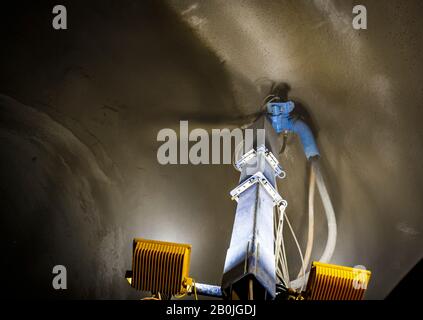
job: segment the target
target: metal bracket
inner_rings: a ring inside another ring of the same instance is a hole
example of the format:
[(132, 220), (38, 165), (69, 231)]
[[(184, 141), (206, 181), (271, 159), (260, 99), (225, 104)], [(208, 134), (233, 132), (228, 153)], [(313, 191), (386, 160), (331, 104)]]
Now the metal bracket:
[(283, 169), (279, 162), (276, 158), (271, 152), (266, 149), (265, 152), (265, 157), (271, 167), (274, 169), (277, 176), (282, 179), (286, 177), (286, 173)]
[(251, 150), (244, 154), (235, 164), (236, 168), (241, 171), (243, 167), (247, 164), (249, 160), (253, 159), (257, 154), (255, 150), (253, 149), (251, 149)]
[(259, 147), (257, 151), (253, 149), (252, 149), (243, 155), (235, 164), (236, 168), (241, 171), (244, 166), (252, 159), (256, 158), (258, 152), (263, 152), (266, 160), (273, 169), (278, 177), (282, 179), (286, 177), (286, 174), (279, 162), (273, 154), (266, 148), (262, 146), (260, 147)]
[(252, 176), (230, 192), (231, 198), (233, 200), (238, 201), (240, 195), (245, 191), (256, 183), (260, 183), (268, 193), (272, 197), (274, 205), (278, 206), (286, 204), (286, 202), (279, 194), (264, 175), (262, 172), (258, 172)]

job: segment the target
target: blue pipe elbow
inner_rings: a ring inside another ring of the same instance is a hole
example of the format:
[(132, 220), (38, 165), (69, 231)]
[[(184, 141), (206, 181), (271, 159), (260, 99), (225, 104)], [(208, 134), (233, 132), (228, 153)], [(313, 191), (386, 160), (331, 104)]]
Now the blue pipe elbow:
[(301, 141), (305, 155), (308, 160), (315, 156), (320, 156), (316, 141), (312, 132), (309, 126), (303, 121), (299, 119), (293, 119), (290, 113), (294, 110), (295, 104), (291, 101), (281, 103), (269, 103), (267, 106), (269, 117), (273, 127), (278, 134), (284, 131), (289, 131), (293, 132), (298, 135)]
[(320, 156), (320, 154), (313, 134), (310, 128), (305, 122), (301, 120), (296, 120), (298, 121), (294, 121), (293, 128), (293, 132), (297, 134), (300, 138), (301, 142), (302, 143), (304, 152), (308, 160), (313, 157), (316, 156)]

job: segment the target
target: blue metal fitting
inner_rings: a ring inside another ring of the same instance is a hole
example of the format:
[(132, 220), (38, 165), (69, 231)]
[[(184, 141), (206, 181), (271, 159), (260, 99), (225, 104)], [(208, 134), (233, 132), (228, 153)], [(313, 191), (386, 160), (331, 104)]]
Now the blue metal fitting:
[(291, 114), (295, 107), (294, 102), (290, 101), (286, 102), (271, 102), (267, 104), (267, 112), (273, 127), (278, 134), (285, 131), (289, 131), (293, 132), (299, 136), (307, 159), (309, 159), (312, 157), (320, 155), (314, 136), (311, 130), (307, 124), (303, 121), (299, 119), (294, 119)]
[(195, 287), (197, 292), (197, 294), (205, 296), (213, 297), (217, 298), (221, 298), (223, 297), (223, 293), (222, 292), (221, 287), (213, 285), (203, 284), (199, 283), (195, 283)]

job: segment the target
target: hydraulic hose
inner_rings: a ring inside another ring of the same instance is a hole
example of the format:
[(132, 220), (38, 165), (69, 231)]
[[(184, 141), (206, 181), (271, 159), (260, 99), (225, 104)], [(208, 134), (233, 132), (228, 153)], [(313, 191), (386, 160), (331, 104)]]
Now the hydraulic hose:
[[(323, 178), (321, 172), (320, 164), (318, 157), (310, 159), (312, 169), (316, 176), (316, 182), (324, 208), (328, 226), (328, 236), (325, 248), (323, 253), (319, 260), (321, 262), (329, 262), (332, 257), (336, 245), (337, 231), (336, 216)], [(295, 280), (291, 282), (291, 288), (301, 288), (304, 284), (308, 277), (308, 273), (303, 277), (299, 277)]]
[[(307, 266), (310, 259), (313, 246), (314, 236), (314, 200), (315, 194), (316, 176), (312, 165), (310, 167), (309, 183), (308, 200), (308, 234), (306, 251), (304, 257), (304, 265)], [(297, 277), (298, 279), (302, 274), (302, 272), (300, 271)]]
[(316, 175), (316, 181), (317, 185), (324, 208), (326, 215), (328, 226), (328, 237), (325, 249), (319, 261), (322, 262), (329, 262), (331, 259), (336, 245), (337, 231), (337, 226), (335, 212), (327, 190), (326, 185), (322, 176), (321, 172), (320, 165), (317, 159), (313, 159), (315, 160), (311, 160), (311, 163)]

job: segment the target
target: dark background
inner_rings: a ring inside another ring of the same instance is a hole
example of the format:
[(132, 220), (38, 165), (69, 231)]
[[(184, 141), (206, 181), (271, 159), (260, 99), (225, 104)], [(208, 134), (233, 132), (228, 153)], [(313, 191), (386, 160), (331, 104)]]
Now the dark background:
[[(287, 82), (291, 87), (290, 97), (302, 103), (314, 122), (323, 159), (323, 168), (338, 220), (338, 241), (333, 263), (351, 266), (364, 265), (373, 272), (367, 298), (383, 299), (398, 282), (422, 257), (423, 130), (421, 125), (423, 89), (421, 1), (361, 1), (368, 9), (368, 30), (356, 31), (351, 26), (353, 1), (190, 1), (60, 1), (68, 10), (68, 30), (55, 31), (51, 26), (53, 1), (2, 1), (0, 5), (0, 211), (2, 289), (12, 298), (136, 298), (141, 296), (129, 287), (122, 275), (131, 265), (131, 240), (136, 237), (191, 243), (193, 247), (191, 274), (199, 282), (219, 284), (232, 227), (235, 205), (227, 194), (237, 184), (238, 176), (231, 165), (186, 166), (160, 166), (156, 159), (158, 131), (163, 128), (179, 129), (179, 120), (190, 120), (190, 128), (231, 128), (246, 123), (245, 117), (258, 110), (271, 82)], [(291, 135), (286, 152), (279, 158), (289, 175), (280, 185), (281, 194), (290, 202), (288, 212), (301, 243), (305, 247), (307, 219), (307, 166), (297, 139)], [(320, 200), (317, 196), (315, 259), (320, 256), (326, 241), (326, 227)], [(56, 291), (51, 287), (53, 265), (64, 264), (68, 271), (68, 290)], [(292, 276), (299, 270), (299, 260), (292, 241), (287, 237)]]

